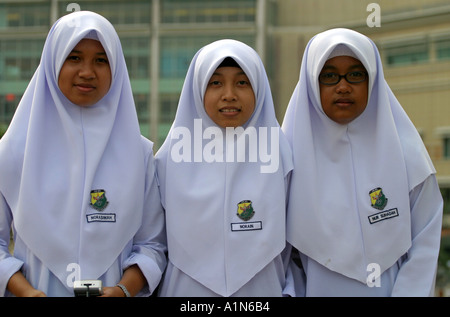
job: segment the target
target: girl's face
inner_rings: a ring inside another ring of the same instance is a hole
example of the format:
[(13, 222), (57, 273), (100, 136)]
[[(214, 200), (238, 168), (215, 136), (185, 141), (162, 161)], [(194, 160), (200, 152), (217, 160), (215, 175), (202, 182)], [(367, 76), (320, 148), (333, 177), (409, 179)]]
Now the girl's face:
[(244, 125), (252, 115), (255, 108), (255, 95), (249, 80), (243, 70), (237, 67), (218, 67), (210, 79), (207, 86), (204, 97), (204, 103), (205, 111), (214, 122), (219, 126), (223, 128), (228, 127), (235, 127)]
[(108, 93), (111, 83), (112, 77), (109, 62), (105, 50), (99, 41), (88, 39), (82, 39), (69, 54), (61, 68), (58, 80), (59, 87), (63, 94), (74, 104), (84, 107), (90, 106), (96, 103)]
[[(348, 124), (364, 112), (368, 101), (368, 76), (364, 81), (357, 83), (349, 83), (345, 78), (341, 78), (337, 84), (331, 85), (325, 85), (319, 82), (320, 92), (322, 107), (327, 116), (334, 121), (340, 124)], [(349, 56), (338, 56), (328, 60), (325, 64), (320, 74), (333, 73), (344, 75), (350, 72), (367, 72), (361, 61)]]

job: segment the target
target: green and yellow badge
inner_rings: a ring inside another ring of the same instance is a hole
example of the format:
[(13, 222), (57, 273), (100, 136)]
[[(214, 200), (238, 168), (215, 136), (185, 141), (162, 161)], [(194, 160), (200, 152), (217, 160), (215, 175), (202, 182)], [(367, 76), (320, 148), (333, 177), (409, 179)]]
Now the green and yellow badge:
[(377, 209), (382, 210), (386, 207), (388, 200), (382, 191), (382, 188), (378, 187), (370, 191), (369, 194), (371, 201), (371, 205), (372, 207)]
[(95, 209), (99, 211), (101, 211), (105, 209), (109, 202), (108, 202), (105, 194), (105, 190), (101, 189), (97, 189), (99, 190), (92, 190), (90, 193), (91, 197), (90, 202), (90, 206)]
[(245, 221), (247, 221), (252, 218), (255, 213), (255, 212), (252, 206), (252, 202), (249, 200), (244, 200), (238, 203), (238, 205), (237, 214), (239, 218)]

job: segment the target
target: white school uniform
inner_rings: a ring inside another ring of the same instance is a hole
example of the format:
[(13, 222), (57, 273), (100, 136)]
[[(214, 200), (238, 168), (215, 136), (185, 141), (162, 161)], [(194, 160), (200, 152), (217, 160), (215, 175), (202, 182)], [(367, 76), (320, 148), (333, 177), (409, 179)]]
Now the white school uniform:
[[(364, 35), (348, 29), (332, 29), (316, 35), (307, 45), (302, 62), (299, 81), (293, 93), (286, 112), (282, 127), (293, 149), (294, 165), (291, 182), (287, 221), (287, 240), (300, 251), (307, 286), (297, 285), (298, 293), (311, 296), (428, 296), (433, 293), (439, 250), (443, 203), (435, 175), (435, 170), (424, 145), (417, 131), (385, 81), (380, 56), (374, 43)], [(349, 124), (341, 125), (328, 118), (321, 107), (318, 77), (326, 60), (339, 55), (353, 56), (361, 61), (369, 75), (369, 91), (368, 104), (363, 113)], [(350, 53), (336, 52), (343, 49)]]
[[(163, 204), (166, 213), (169, 263), (160, 290), (159, 296), (278, 296), (293, 294), (289, 289), (290, 278), (286, 278), (287, 263), (281, 255), (286, 246), (285, 235), (285, 213), (287, 178), (292, 168), (291, 152), (276, 120), (270, 88), (263, 64), (256, 52), (246, 44), (233, 40), (220, 40), (203, 47), (194, 57), (189, 68), (181, 94), (175, 120), (163, 145), (156, 155), (157, 170)], [(225, 142), (228, 130), (216, 126), (204, 110), (203, 98), (209, 79), (218, 66), (227, 57), (231, 57), (238, 63), (249, 78), (255, 95), (256, 103), (254, 112), (243, 128), (246, 132), (229, 143)], [(253, 209), (254, 213), (251, 219), (239, 219), (239, 209), (248, 207)], [(245, 148), (246, 154), (239, 160), (237, 151), (244, 149), (238, 145), (244, 138), (248, 138)], [(275, 154), (271, 161), (273, 169), (268, 167), (269, 163), (260, 152)], [(258, 154), (256, 158), (250, 159), (252, 154)], [(256, 138), (259, 143), (253, 148)]]
[[(127, 70), (119, 38), (112, 25), (97, 13), (79, 11), (62, 17), (51, 28), (44, 46), (41, 61), (22, 98), (10, 126), (0, 143), (0, 295), (7, 295), (6, 286), (10, 277), (20, 269), (33, 287), (42, 290), (49, 296), (73, 296), (73, 281), (79, 279), (101, 279), (104, 286), (113, 286), (119, 282), (125, 268), (136, 263), (147, 278), (148, 286), (140, 295), (148, 295), (156, 289), (166, 264), (164, 216), (155, 177), (155, 167), (151, 142), (141, 136)], [(82, 38), (98, 39), (106, 51), (111, 69), (112, 79), (110, 90), (100, 101), (90, 107), (81, 107), (70, 102), (61, 92), (57, 84), (59, 72), (67, 56)], [(15, 248), (13, 257), (8, 252), (10, 225), (14, 223)]]

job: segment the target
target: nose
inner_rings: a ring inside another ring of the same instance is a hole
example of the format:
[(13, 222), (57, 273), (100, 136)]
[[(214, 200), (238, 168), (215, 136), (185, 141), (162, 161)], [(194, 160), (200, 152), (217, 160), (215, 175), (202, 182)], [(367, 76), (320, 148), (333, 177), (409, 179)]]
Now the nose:
[(351, 84), (347, 82), (348, 81), (343, 78), (336, 84), (335, 88), (337, 93), (347, 93), (351, 92), (352, 89)]
[(82, 78), (87, 79), (91, 79), (95, 78), (95, 73), (93, 65), (92, 65), (89, 63), (82, 63), (78, 72), (79, 77)]
[(235, 91), (235, 87), (233, 85), (227, 84), (225, 84), (223, 89), (222, 100), (225, 101), (235, 101), (237, 98)]

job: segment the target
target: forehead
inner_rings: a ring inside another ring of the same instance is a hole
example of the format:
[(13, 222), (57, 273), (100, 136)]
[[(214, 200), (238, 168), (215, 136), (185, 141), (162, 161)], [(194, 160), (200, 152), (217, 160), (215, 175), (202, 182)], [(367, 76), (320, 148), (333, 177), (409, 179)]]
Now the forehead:
[(73, 50), (78, 51), (85, 51), (92, 50), (98, 52), (105, 52), (103, 47), (101, 43), (99, 41), (91, 39), (81, 39), (74, 48)]
[(229, 76), (246, 75), (244, 71), (240, 68), (236, 67), (231, 67), (225, 66), (227, 67), (219, 67), (214, 71), (213, 75)]
[(336, 56), (326, 61), (323, 67), (323, 69), (348, 69), (361, 68), (365, 69), (363, 65), (360, 60), (354, 58), (349, 56)]

